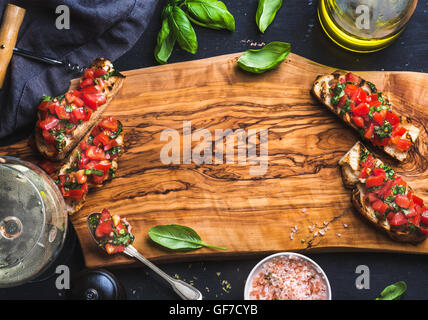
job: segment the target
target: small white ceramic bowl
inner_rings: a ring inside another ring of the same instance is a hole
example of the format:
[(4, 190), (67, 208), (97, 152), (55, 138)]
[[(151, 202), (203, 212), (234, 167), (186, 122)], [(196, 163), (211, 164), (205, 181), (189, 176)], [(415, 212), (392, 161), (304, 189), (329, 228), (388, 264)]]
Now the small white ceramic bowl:
[(248, 278), (247, 278), (244, 290), (244, 300), (250, 300), (250, 293), (252, 289), (253, 283), (253, 277), (260, 272), (262, 265), (276, 257), (284, 256), (289, 257), (293, 256), (299, 258), (308, 262), (313, 266), (313, 268), (321, 274), (326, 283), (327, 289), (327, 300), (332, 300), (332, 296), (330, 284), (328, 279), (325, 273), (318, 264), (311, 259), (301, 254), (296, 253), (292, 252), (282, 252), (273, 254), (265, 258), (258, 263), (254, 267), (249, 274)]

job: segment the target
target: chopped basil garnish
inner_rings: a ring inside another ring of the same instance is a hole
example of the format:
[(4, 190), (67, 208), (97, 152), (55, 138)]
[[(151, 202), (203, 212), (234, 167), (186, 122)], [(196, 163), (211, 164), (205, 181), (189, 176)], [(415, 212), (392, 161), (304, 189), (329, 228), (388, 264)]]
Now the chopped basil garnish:
[(385, 173), (387, 177), (387, 179), (393, 179), (393, 174), (394, 176), (395, 172), (390, 166), (386, 164), (382, 164), (381, 166), (380, 164), (380, 168), (384, 169)]
[(373, 93), (377, 93), (377, 89), (375, 85), (372, 83), (368, 81), (366, 81), (367, 84), (370, 88), (372, 92)]
[(99, 176), (103, 176), (104, 174), (105, 173), (101, 170), (93, 169), (86, 169), (85, 172), (86, 175), (90, 175), (93, 174)]
[(348, 112), (351, 110), (350, 103), (351, 101), (347, 98), (345, 103), (343, 107), (340, 112), (339, 116), (342, 117)]
[(68, 105), (65, 106), (65, 111), (69, 113), (73, 111), (73, 110), (72, 106)]
[(345, 95), (344, 89), (346, 84), (344, 83), (337, 83), (335, 87), (332, 89), (329, 90), (333, 93), (333, 97), (331, 98), (331, 102), (333, 105), (337, 105), (337, 102), (338, 104), (340, 98)]
[(369, 152), (363, 149), (361, 149), (360, 162), (364, 162), (366, 161), (369, 154)]
[(387, 204), (390, 205), (395, 201), (395, 197), (393, 196), (389, 196), (383, 201)]
[(41, 102), (50, 101), (54, 100), (53, 99), (53, 97), (45, 95), (42, 95)]
[(114, 139), (118, 137), (118, 135), (122, 132), (123, 128), (122, 129), (122, 125), (119, 121), (118, 128), (118, 130), (111, 135), (110, 138), (110, 139)]
[(394, 195), (399, 194), (404, 195), (406, 192), (406, 187), (401, 185), (396, 185), (395, 187), (394, 185), (393, 191), (392, 189)]
[(99, 77), (105, 80), (109, 79), (112, 76), (117, 76), (123, 78), (124, 78), (126, 77), (117, 70), (113, 70), (113, 71), (107, 73)]
[(93, 142), (94, 137), (91, 135), (89, 135), (88, 139), (88, 143), (90, 144), (94, 143)]
[(112, 148), (105, 152), (108, 153), (110, 155), (115, 155), (120, 153), (121, 152), (121, 148), (120, 146), (116, 146)]
[(393, 130), (393, 127), (386, 119), (384, 123), (382, 126), (375, 126), (374, 129), (376, 134), (382, 139), (386, 137), (390, 137)]

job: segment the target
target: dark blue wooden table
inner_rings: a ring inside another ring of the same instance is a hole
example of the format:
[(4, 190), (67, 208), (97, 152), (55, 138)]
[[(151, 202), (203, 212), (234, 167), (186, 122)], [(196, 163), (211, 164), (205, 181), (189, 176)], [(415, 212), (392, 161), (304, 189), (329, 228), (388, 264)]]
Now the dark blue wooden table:
[[(273, 23), (264, 34), (259, 33), (254, 19), (258, 0), (223, 0), (236, 19), (236, 29), (234, 33), (205, 29), (196, 27), (199, 46), (198, 54), (192, 55), (176, 47), (169, 63), (210, 57), (218, 55), (244, 51), (255, 47), (250, 44), (274, 41), (283, 41), (292, 43), (292, 52), (323, 64), (350, 70), (384, 70), (428, 72), (428, 0), (419, 1), (416, 11), (407, 28), (398, 40), (389, 47), (379, 52), (370, 54), (357, 54), (348, 52), (333, 44), (322, 31), (316, 15), (317, 0), (287, 0)], [(389, 284), (402, 280), (407, 283), (408, 289), (402, 299), (426, 299), (428, 291), (428, 256), (387, 253), (362, 253), (335, 253), (309, 254), (325, 271), (330, 281), (334, 299), (373, 299)], [(160, 265), (166, 272), (192, 283), (200, 289), (206, 299), (242, 299), (245, 281), (250, 270), (263, 256), (258, 256), (250, 259), (240, 260), (187, 262)], [(128, 299), (176, 299), (175, 295), (147, 268), (109, 269), (125, 287)], [(157, 33), (160, 27), (160, 17), (163, 1), (159, 1), (158, 7), (148, 29), (133, 49), (115, 62), (120, 71), (157, 65), (153, 54)], [(19, 287), (0, 290), (0, 299), (64, 299), (66, 294), (55, 287), (56, 274), (51, 270), (47, 274), (33, 282)], [(54, 265), (65, 264), (70, 268), (72, 276), (84, 268), (80, 246), (72, 229), (68, 237), (68, 241), (61, 255)], [(359, 265), (367, 266), (370, 271), (369, 289), (356, 289), (356, 279), (360, 275), (355, 272)]]

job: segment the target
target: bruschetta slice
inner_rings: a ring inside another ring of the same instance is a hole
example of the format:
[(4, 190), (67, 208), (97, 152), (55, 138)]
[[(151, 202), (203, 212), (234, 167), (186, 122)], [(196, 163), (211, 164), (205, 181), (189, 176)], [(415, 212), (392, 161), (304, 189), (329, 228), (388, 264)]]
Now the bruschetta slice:
[(419, 135), (419, 129), (413, 125), (410, 120), (392, 110), (391, 105), (387, 98), (378, 92), (375, 85), (367, 81), (352, 73), (346, 73), (342, 71), (335, 71), (334, 73), (318, 77), (314, 83), (312, 90), (313, 94), (329, 109), (333, 112), (348, 125), (358, 131), (363, 139), (369, 141), (372, 145), (380, 148), (386, 153), (399, 161), (403, 161), (407, 158), (409, 151), (413, 146)]
[(101, 187), (105, 181), (114, 178), (118, 165), (117, 161), (124, 151), (124, 135), (121, 122), (112, 117), (105, 117), (83, 139), (63, 162), (55, 165), (47, 159), (38, 165), (50, 174), (59, 188), (65, 200), (67, 213), (71, 215), (79, 210), (84, 204), (88, 191), (92, 188)]
[(124, 81), (124, 77), (121, 73), (114, 69), (111, 62), (103, 58), (98, 58), (84, 72), (77, 89), (71, 90), (58, 97), (53, 97), (43, 96), (42, 100), (38, 107), (38, 118), (35, 129), (35, 135), (36, 145), (40, 153), (45, 157), (52, 160), (57, 161), (63, 160), (71, 150), (73, 150), (77, 144), (100, 119), (103, 112), (120, 89)]
[(352, 189), (352, 201), (358, 212), (375, 226), (385, 232), (393, 239), (400, 242), (418, 243), (426, 239), (428, 232), (428, 209), (425, 205), (423, 200), (415, 194), (411, 188), (391, 167), (375, 157), (361, 142), (357, 142), (345, 155), (339, 162), (341, 168), (343, 181), (346, 187)]

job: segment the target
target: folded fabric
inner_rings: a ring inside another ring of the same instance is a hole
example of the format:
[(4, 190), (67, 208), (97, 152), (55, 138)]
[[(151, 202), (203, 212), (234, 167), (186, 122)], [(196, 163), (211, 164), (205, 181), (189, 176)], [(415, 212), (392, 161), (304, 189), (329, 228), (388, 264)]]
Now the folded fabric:
[[(18, 36), (17, 47), (46, 56), (69, 61), (80, 66), (88, 66), (96, 57), (105, 57), (113, 62), (131, 48), (143, 33), (157, 4), (157, 0), (22, 0), (12, 3), (26, 9), (26, 14)], [(10, 144), (30, 133), (35, 125), (38, 102), (43, 94), (56, 96), (66, 91), (69, 85), (69, 80), (77, 76), (67, 72), (63, 66), (53, 66), (22, 57), (14, 55), (10, 64), (3, 89), (0, 90), (0, 145)], [(61, 5), (69, 7), (70, 17), (70, 29), (58, 29), (55, 22), (60, 15), (56, 13), (56, 8)], [(0, 15), (3, 16), (4, 9), (10, 1), (0, 0)]]

